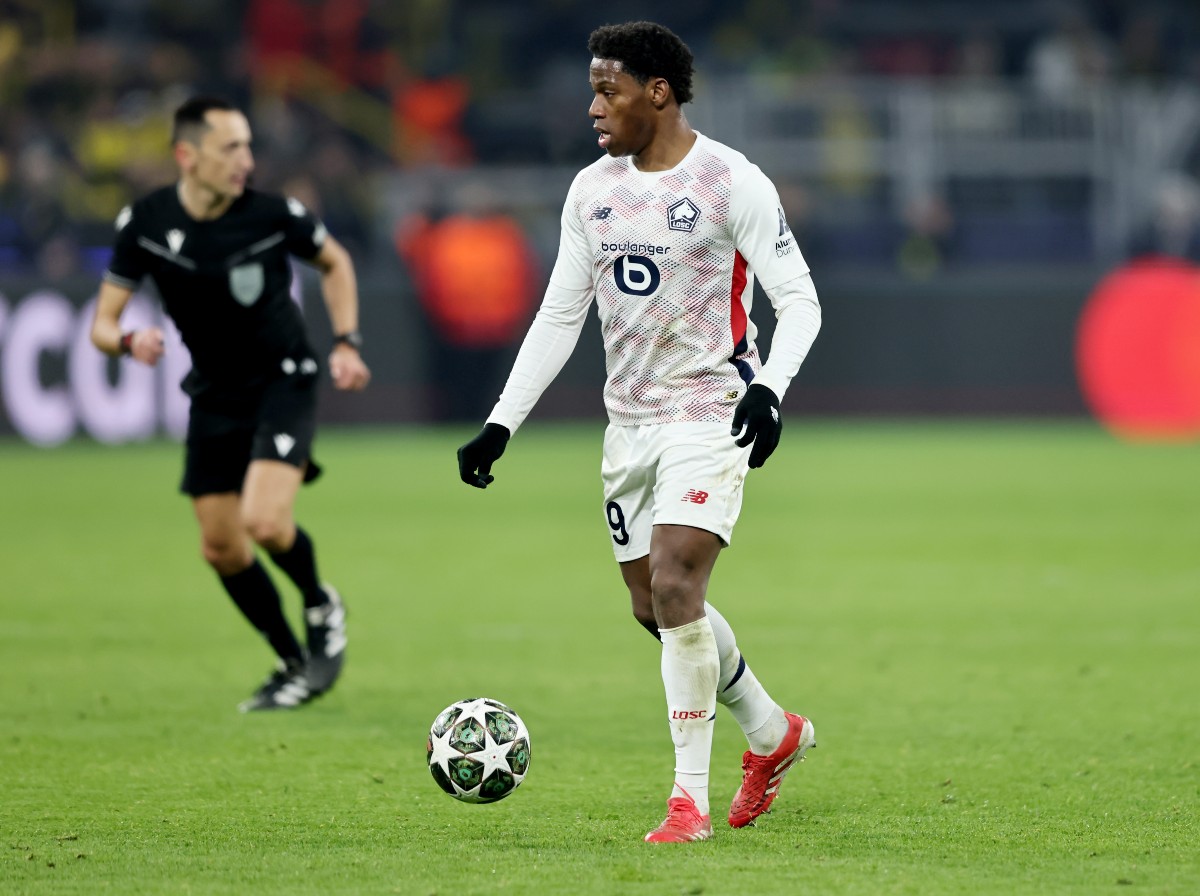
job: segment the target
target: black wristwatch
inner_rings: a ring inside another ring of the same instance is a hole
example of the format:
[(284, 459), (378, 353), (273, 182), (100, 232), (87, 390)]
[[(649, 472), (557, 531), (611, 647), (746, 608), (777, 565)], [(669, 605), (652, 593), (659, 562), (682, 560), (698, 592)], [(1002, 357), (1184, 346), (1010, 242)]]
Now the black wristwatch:
[(334, 346), (340, 343), (348, 345), (356, 350), (361, 350), (363, 343), (363, 339), (361, 333), (356, 330), (334, 335), (332, 341)]

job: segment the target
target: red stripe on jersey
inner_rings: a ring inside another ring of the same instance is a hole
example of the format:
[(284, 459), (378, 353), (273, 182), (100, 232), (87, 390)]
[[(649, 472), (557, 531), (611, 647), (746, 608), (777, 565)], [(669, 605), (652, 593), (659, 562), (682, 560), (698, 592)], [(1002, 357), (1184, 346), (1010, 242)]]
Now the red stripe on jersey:
[(747, 331), (747, 317), (745, 308), (741, 300), (747, 281), (747, 262), (740, 252), (736, 252), (732, 279), (731, 300), (731, 335), (735, 348), (741, 345)]

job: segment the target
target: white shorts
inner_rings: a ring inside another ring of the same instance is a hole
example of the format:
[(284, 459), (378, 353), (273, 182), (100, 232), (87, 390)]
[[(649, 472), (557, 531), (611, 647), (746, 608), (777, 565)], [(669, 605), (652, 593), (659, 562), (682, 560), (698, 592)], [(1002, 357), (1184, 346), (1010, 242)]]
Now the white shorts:
[(608, 426), (605, 434), (602, 473), (605, 517), (618, 563), (649, 555), (652, 526), (665, 524), (690, 526), (712, 532), (728, 545), (741, 508), (744, 482), (751, 447), (737, 447), (727, 424), (683, 422), (642, 426)]

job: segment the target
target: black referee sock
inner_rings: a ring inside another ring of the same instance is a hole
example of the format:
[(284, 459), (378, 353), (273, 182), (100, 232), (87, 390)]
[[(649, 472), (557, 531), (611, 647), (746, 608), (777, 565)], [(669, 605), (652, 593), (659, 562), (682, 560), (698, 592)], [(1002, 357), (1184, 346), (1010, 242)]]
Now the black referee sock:
[(260, 632), (281, 659), (303, 661), (304, 654), (283, 613), (280, 595), (263, 567), (256, 559), (250, 566), (238, 573), (228, 576), (220, 576), (221, 583), (235, 604), (252, 626)]
[(305, 607), (310, 608), (324, 604), (329, 600), (320, 587), (320, 582), (316, 564), (314, 547), (311, 540), (303, 529), (297, 526), (293, 545), (286, 551), (270, 554), (272, 560), (280, 569), (284, 571), (302, 593)]

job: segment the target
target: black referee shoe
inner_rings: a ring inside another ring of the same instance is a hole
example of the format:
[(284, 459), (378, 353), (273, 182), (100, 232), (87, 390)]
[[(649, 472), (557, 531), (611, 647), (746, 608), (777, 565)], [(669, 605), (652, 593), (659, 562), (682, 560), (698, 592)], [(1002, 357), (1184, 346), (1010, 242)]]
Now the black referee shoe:
[(277, 667), (253, 695), (238, 707), (241, 712), (282, 709), (292, 709), (307, 703), (316, 695), (307, 679), (304, 662), (298, 660), (280, 661)]
[(344, 662), (347, 640), (345, 623), (346, 613), (344, 604), (337, 590), (328, 584), (323, 584), (322, 589), (327, 598), (326, 603), (305, 610), (306, 636), (309, 655), (306, 668), (308, 682), (314, 696), (325, 693), (332, 687), (341, 673)]

